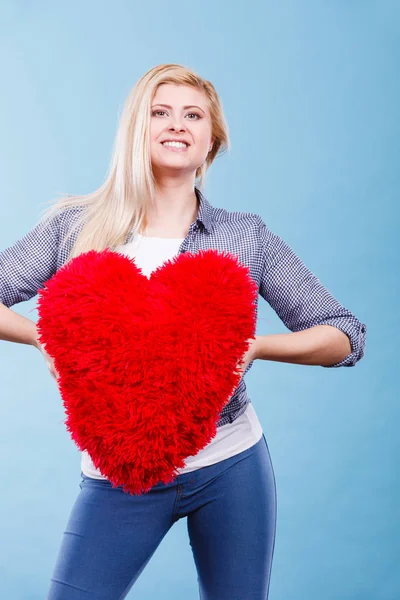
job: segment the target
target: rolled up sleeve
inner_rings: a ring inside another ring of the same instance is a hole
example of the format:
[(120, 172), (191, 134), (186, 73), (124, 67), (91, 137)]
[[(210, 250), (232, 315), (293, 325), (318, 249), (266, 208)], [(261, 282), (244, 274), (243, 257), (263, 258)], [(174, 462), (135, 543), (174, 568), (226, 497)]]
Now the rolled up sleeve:
[(37, 294), (39, 290), (44, 284), (57, 270), (57, 256), (59, 237), (58, 218), (56, 214), (41, 221), (27, 233), (13, 244), (0, 252), (0, 300), (5, 306), (10, 307), (20, 302), (28, 300)]
[(310, 328), (317, 325), (330, 325), (336, 327), (347, 335), (351, 344), (351, 352), (342, 361), (329, 365), (320, 365), (328, 368), (346, 366), (353, 366), (363, 357), (365, 349), (367, 327), (349, 310), (342, 305), (307, 267), (284, 240), (269, 229), (260, 217), (259, 231), (259, 244), (258, 257), (260, 268), (260, 278), (259, 293), (271, 306), (288, 329), (294, 332)]

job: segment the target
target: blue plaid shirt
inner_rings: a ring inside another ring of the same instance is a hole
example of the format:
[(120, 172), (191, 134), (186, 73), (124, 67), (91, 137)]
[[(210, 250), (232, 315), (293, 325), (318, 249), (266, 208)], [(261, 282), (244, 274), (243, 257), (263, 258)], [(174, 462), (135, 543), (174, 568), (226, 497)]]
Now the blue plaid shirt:
[[(346, 333), (350, 339), (352, 351), (345, 359), (327, 367), (353, 366), (364, 354), (367, 328), (327, 290), (284, 240), (270, 230), (258, 214), (247, 212), (233, 212), (211, 206), (203, 194), (195, 187), (199, 203), (198, 217), (191, 226), (177, 253), (189, 252), (195, 253), (201, 249), (215, 249), (236, 254), (243, 264), (249, 268), (250, 274), (259, 287), (259, 293), (271, 306), (288, 329), (293, 332), (307, 329), (320, 324), (329, 324)], [(61, 243), (83, 207), (64, 209), (49, 219), (43, 220), (20, 239), (0, 253), (0, 302), (9, 307), (34, 297), (47, 280), (65, 263), (78, 232), (76, 231), (65, 244)], [(244, 412), (249, 401), (243, 376), (233, 395), (220, 414), (219, 426), (232, 422)], [(130, 242), (133, 236), (132, 230), (124, 242)], [(244, 374), (252, 367), (251, 361)]]

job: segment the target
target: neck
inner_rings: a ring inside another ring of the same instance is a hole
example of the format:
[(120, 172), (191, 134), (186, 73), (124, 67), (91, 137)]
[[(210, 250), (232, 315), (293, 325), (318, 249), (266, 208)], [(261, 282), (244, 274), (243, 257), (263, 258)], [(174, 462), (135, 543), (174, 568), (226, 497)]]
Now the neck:
[(193, 179), (184, 181), (170, 178), (169, 179), (163, 178), (162, 181), (157, 180), (156, 184), (153, 204), (149, 206), (147, 217), (147, 227), (153, 229), (174, 227), (180, 229), (188, 230), (191, 224), (197, 217), (199, 205), (195, 191)]

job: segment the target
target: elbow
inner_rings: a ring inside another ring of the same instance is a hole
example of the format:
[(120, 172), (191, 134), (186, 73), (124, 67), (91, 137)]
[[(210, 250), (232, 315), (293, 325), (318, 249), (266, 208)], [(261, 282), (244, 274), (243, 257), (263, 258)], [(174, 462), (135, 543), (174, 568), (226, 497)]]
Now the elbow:
[(340, 361), (330, 365), (321, 365), (327, 368), (335, 368), (344, 366), (347, 367), (353, 367), (361, 360), (365, 353), (366, 339), (367, 327), (365, 324), (358, 321), (358, 325), (354, 327), (354, 317), (350, 327), (336, 324), (335, 325), (339, 329), (346, 334), (350, 343), (350, 352)]

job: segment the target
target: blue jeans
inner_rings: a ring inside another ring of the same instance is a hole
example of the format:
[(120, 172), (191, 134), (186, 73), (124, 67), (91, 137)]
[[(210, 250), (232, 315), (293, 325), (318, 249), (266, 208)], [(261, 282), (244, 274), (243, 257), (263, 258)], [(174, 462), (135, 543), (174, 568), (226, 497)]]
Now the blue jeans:
[(113, 488), (108, 480), (96, 480), (81, 473), (80, 491), (73, 506), (63, 536), (46, 600), (121, 600), (125, 598), (173, 524), (183, 517), (187, 517), (188, 534), (198, 576), (200, 600), (266, 600), (268, 596), (276, 529), (276, 489), (274, 473), (264, 433), (260, 440), (251, 447), (240, 453), (219, 462), (178, 476), (167, 485), (160, 481), (142, 496), (126, 494), (121, 487)]

